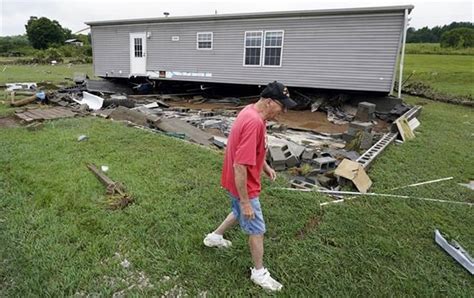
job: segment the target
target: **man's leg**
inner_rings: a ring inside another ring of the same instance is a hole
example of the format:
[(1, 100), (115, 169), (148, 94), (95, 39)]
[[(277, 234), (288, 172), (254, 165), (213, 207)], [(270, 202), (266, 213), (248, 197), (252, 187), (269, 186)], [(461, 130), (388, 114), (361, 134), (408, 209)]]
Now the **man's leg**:
[(213, 232), (207, 235), (204, 240), (204, 245), (210, 247), (227, 248), (231, 246), (232, 245), (231, 241), (227, 240), (223, 238), (223, 235), (226, 231), (237, 223), (237, 220), (233, 212), (230, 212), (230, 213), (217, 229)]
[(233, 213), (234, 212), (230, 212), (226, 218), (221, 224), (214, 232), (214, 233), (222, 236), (227, 230), (237, 224), (238, 221)]
[(263, 242), (264, 236), (262, 235), (249, 235), (249, 245), (252, 258), (254, 265), (257, 270), (263, 269), (263, 259), (264, 249)]
[(251, 280), (263, 288), (268, 290), (275, 291), (281, 290), (283, 286), (277, 281), (271, 277), (267, 269), (263, 267), (264, 244), (263, 245), (264, 238), (264, 234), (266, 230), (265, 223), (259, 200), (257, 199), (251, 200), (252, 207), (254, 210), (255, 218), (251, 220), (245, 221), (243, 229), (249, 234), (249, 246), (253, 262), (255, 267), (251, 269)]

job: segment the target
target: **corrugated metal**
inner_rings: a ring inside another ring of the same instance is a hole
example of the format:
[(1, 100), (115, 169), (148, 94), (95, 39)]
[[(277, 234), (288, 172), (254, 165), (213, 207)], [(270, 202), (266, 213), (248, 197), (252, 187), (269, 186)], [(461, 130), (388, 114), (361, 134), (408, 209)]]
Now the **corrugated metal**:
[[(274, 80), (282, 81), (289, 86), (351, 90), (360, 90), (390, 92), (403, 24), (404, 10), (390, 12), (380, 12), (344, 15), (331, 15), (291, 18), (257, 19), (241, 19), (210, 21), (180, 22), (134, 25), (91, 26), (96, 76), (128, 77), (130, 68), (129, 45), (129, 32), (150, 32), (151, 36), (147, 40), (147, 71), (168, 71), (198, 73), (212, 73), (212, 77), (174, 77), (175, 80), (249, 84), (264, 84)], [(243, 67), (244, 32), (255, 30), (284, 30), (284, 41), (282, 67)], [(196, 32), (213, 32), (213, 50), (196, 50)], [(179, 41), (171, 41), (171, 36), (179, 36)]]

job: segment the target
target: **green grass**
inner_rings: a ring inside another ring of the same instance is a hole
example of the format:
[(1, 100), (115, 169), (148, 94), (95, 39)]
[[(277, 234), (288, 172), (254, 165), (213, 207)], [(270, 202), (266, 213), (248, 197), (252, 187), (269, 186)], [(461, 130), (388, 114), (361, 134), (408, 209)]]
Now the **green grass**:
[(457, 49), (455, 48), (442, 48), (439, 43), (406, 43), (405, 54), (423, 54), (446, 55), (474, 55), (474, 47)]
[(44, 82), (42, 81), (57, 83), (65, 82), (65, 78), (73, 78), (74, 72), (80, 72), (88, 74), (92, 78), (94, 74), (92, 64), (73, 65), (69, 67), (69, 64), (59, 64), (54, 66), (48, 65), (0, 65), (0, 85), (7, 83), (20, 82)]
[[(167, 137), (139, 130), (101, 119), (83, 118), (47, 122), (43, 130), (31, 132), (23, 128), (0, 129), (0, 268), (0, 296), (63, 296), (77, 293), (108, 296), (123, 290), (126, 295), (158, 296), (168, 292), (177, 295), (180, 290), (192, 296), (205, 293), (211, 296), (260, 296), (264, 293), (249, 281), (248, 268), (251, 264), (245, 237), (237, 228), (227, 236), (234, 242), (230, 250), (213, 250), (202, 246), (202, 238), (222, 220), (229, 210), (229, 203), (219, 185), (222, 154)], [(402, 199), (362, 198), (320, 209), (319, 203), (330, 199), (321, 195), (286, 192), (275, 189), (283, 180), (274, 185), (265, 180), (262, 201), (268, 229), (265, 251), (266, 265), (284, 285), (283, 296), (438, 296), (468, 297), (474, 292), (472, 276), (434, 243), (433, 232), (436, 227), (474, 253), (474, 209), (463, 206)], [(474, 202), (473, 192), (456, 184), (474, 178), (474, 162), (472, 154), (473, 109), (411, 98), (410, 102), (424, 105), (416, 138), (400, 146), (392, 145), (374, 164), (369, 174), (374, 182), (373, 191), (381, 192), (394, 187), (454, 175), (453, 181), (405, 190), (397, 193), (441, 199)], [(104, 199), (105, 189), (85, 166), (86, 161), (109, 166), (108, 176), (125, 184), (137, 202), (122, 211), (107, 211), (101, 203)], [(81, 133), (90, 136), (88, 141), (77, 143), (76, 139)], [(128, 270), (119, 265), (125, 258), (132, 264)], [(296, 236), (305, 229), (304, 237)]]
[(455, 96), (474, 96), (474, 56), (448, 55), (417, 55), (414, 54), (405, 56), (404, 77), (405, 78), (414, 71), (416, 71), (408, 81), (420, 81), (431, 86), (434, 90)]

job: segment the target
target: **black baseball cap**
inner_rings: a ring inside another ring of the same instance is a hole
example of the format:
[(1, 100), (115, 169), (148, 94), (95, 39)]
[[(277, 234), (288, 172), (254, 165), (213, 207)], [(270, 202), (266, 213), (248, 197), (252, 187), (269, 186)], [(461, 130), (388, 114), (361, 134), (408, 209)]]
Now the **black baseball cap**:
[(290, 98), (289, 95), (288, 89), (282, 83), (275, 81), (270, 83), (269, 83), (261, 93), (260, 96), (264, 98), (269, 98), (273, 100), (279, 101), (286, 109), (290, 109), (296, 106), (298, 104)]

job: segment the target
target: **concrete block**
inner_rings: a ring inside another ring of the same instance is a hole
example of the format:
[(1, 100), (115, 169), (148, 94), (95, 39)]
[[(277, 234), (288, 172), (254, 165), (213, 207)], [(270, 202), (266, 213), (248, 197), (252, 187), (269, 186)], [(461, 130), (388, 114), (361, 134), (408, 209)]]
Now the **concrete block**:
[(360, 131), (371, 132), (374, 125), (370, 122), (366, 122), (354, 121), (350, 123), (349, 126), (347, 134), (354, 136)]
[(366, 102), (360, 102), (358, 105), (357, 113), (356, 114), (355, 119), (362, 122), (369, 122), (375, 119), (375, 111), (376, 105), (372, 103)]
[(364, 132), (363, 132), (361, 137), (360, 148), (366, 150), (373, 146), (373, 137), (374, 137), (372, 133)]
[(317, 168), (319, 168), (319, 172), (322, 173), (333, 170), (336, 168), (336, 159), (335, 159), (331, 157), (321, 157), (313, 160), (314, 163)]
[(291, 180), (290, 183), (293, 188), (304, 189), (312, 189), (319, 186), (319, 185), (316, 180), (308, 177), (304, 177), (298, 176)]
[(305, 161), (309, 161), (313, 159), (314, 159), (316, 154), (314, 150), (306, 149), (302, 152), (301, 159)]
[(286, 166), (289, 168), (297, 166), (299, 162), (298, 158), (293, 154), (287, 145), (286, 145), (282, 147), (281, 148), (286, 160)]
[(286, 168), (286, 158), (281, 149), (281, 147), (269, 147), (267, 159), (274, 170), (279, 171), (285, 170)]
[(334, 157), (330, 154), (332, 153), (327, 152), (321, 152), (317, 154), (318, 159), (319, 158), (324, 157), (332, 157), (330, 158)]

